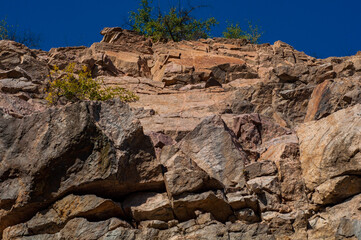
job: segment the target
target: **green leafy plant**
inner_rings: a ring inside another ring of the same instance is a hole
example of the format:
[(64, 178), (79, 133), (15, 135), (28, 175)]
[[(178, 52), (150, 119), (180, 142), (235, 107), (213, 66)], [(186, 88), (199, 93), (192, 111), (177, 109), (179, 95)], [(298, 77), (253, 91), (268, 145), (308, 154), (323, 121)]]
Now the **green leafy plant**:
[(10, 40), (18, 42), (32, 48), (35, 48), (40, 46), (40, 36), (36, 34), (29, 30), (24, 30), (20, 31), (18, 27), (18, 26), (9, 25), (5, 17), (4, 19), (0, 20), (0, 40)]
[(226, 30), (222, 33), (225, 38), (232, 39), (246, 39), (250, 41), (252, 43), (259, 43), (259, 41), (263, 33), (259, 31), (261, 30), (260, 29), (257, 25), (253, 25), (249, 20), (248, 25), (248, 30), (246, 31), (242, 30), (239, 24), (228, 23)]
[(57, 66), (54, 67), (49, 76), (49, 77), (53, 79), (50, 83), (47, 91), (47, 95), (45, 99), (51, 104), (55, 104), (63, 100), (67, 101), (74, 102), (82, 100), (93, 100), (102, 101), (114, 98), (118, 98), (124, 102), (128, 102), (135, 101), (139, 99), (135, 94), (123, 88), (118, 87), (112, 88), (106, 87), (104, 83), (99, 81), (92, 78), (90, 72), (85, 65), (80, 72), (75, 73), (75, 63), (71, 63), (61, 72)]
[(243, 39), (241, 38), (247, 39), (247, 36), (246, 36), (241, 28), (237, 22), (237, 24), (229, 23), (227, 26), (226, 30), (227, 31), (223, 32), (224, 37), (230, 39)]
[(167, 14), (163, 14), (159, 8), (156, 14), (152, 5), (152, 0), (141, 0), (140, 7), (137, 12), (130, 12), (130, 25), (134, 31), (151, 38), (156, 41), (165, 40), (172, 40), (176, 42), (183, 40), (195, 40), (208, 37), (212, 27), (218, 24), (215, 18), (210, 18), (204, 21), (196, 18), (190, 14), (198, 7), (192, 7), (188, 9), (184, 9), (180, 7), (171, 7)]

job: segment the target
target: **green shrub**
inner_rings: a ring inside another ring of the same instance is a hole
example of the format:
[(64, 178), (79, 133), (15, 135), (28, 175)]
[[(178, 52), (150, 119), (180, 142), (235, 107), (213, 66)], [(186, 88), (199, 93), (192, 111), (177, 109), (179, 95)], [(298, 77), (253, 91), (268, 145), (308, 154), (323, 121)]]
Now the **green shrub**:
[(106, 87), (104, 83), (99, 83), (99, 80), (92, 79), (90, 71), (84, 65), (81, 71), (74, 73), (75, 63), (71, 63), (61, 72), (56, 65), (48, 77), (55, 79), (50, 82), (47, 92), (46, 100), (51, 104), (55, 104), (62, 100), (73, 102), (84, 100), (93, 100), (102, 101), (114, 98), (118, 98), (124, 102), (128, 102), (135, 101), (139, 99), (135, 94), (123, 88), (115, 87), (117, 88), (112, 88)]
[(237, 24), (229, 23), (228, 24), (225, 32), (223, 32), (223, 36), (226, 38), (231, 39), (246, 39), (250, 41), (252, 43), (259, 43), (260, 37), (261, 37), (263, 33), (262, 33), (257, 25), (253, 25), (249, 20), (248, 25), (248, 29), (247, 31), (243, 31), (238, 23)]
[(163, 14), (159, 8), (156, 14), (154, 14), (154, 7), (151, 6), (153, 0), (141, 0), (140, 7), (137, 12), (130, 12), (130, 24), (133, 30), (139, 33), (151, 38), (156, 41), (165, 40), (172, 40), (176, 42), (183, 40), (196, 40), (202, 38), (207, 38), (212, 27), (218, 24), (215, 18), (210, 18), (204, 21), (195, 18), (191, 14), (197, 7), (192, 7), (189, 9), (184, 9), (180, 7), (171, 7), (167, 14)]
[(238, 23), (234, 25), (235, 24), (231, 23), (229, 24), (228, 24), (225, 32), (223, 32), (224, 37), (230, 39), (243, 39), (241, 38), (247, 39), (247, 36), (246, 36), (241, 28)]

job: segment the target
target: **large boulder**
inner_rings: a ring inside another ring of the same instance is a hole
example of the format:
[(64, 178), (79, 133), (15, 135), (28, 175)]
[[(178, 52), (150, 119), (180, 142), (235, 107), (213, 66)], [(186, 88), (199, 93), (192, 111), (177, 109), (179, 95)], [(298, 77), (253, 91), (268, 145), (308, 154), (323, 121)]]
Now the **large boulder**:
[(119, 197), (136, 191), (153, 190), (165, 190), (161, 168), (156, 159), (154, 149), (149, 137), (145, 136), (139, 121), (135, 119), (134, 114), (126, 104), (116, 102), (98, 103), (85, 102), (73, 104), (59, 109), (50, 109), (43, 113), (34, 114), (22, 119), (15, 119), (0, 111), (0, 219), (0, 231), (7, 227), (21, 222), (31, 217), (38, 211), (65, 194), (75, 192), (85, 192), (107, 197)]
[(239, 183), (244, 182), (244, 165), (248, 160), (246, 155), (237, 141), (234, 134), (226, 125), (220, 116), (211, 116), (204, 119), (193, 131), (188, 134), (177, 144), (164, 149), (160, 157), (160, 160), (163, 165), (169, 169), (175, 169), (182, 162), (189, 163), (185, 166), (191, 169), (200, 169), (208, 174), (211, 178), (216, 180), (223, 184), (225, 187), (235, 186)]
[(297, 130), (297, 134), (300, 141), (300, 160), (302, 168), (303, 176), (307, 188), (314, 193), (314, 200), (319, 204), (335, 203), (355, 194), (361, 192), (360, 184), (355, 185), (354, 182), (360, 182), (361, 173), (361, 137), (360, 133), (361, 125), (361, 105), (359, 104), (337, 112), (325, 118), (318, 121), (312, 121), (301, 125)]

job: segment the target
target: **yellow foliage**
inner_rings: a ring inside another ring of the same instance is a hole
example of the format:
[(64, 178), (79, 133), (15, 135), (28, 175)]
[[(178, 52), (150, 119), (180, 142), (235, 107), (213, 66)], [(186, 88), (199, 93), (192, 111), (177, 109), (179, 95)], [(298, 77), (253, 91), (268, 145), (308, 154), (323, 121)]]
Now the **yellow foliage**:
[(93, 100), (102, 101), (114, 98), (118, 98), (124, 102), (128, 102), (135, 101), (139, 99), (135, 94), (123, 88), (118, 87), (112, 88), (106, 87), (104, 83), (100, 83), (99, 81), (92, 78), (90, 72), (86, 66), (82, 66), (82, 70), (76, 73), (74, 71), (75, 63), (71, 63), (62, 71), (55, 65), (50, 73), (50, 77), (55, 80), (51, 81), (47, 91), (47, 95), (45, 99), (51, 104), (57, 104), (61, 98), (71, 102), (74, 102), (82, 100)]

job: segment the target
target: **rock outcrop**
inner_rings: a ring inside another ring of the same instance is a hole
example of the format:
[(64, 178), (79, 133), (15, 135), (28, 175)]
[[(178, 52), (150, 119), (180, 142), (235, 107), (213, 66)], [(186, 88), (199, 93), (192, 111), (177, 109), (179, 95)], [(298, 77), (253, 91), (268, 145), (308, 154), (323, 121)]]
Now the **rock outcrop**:
[(313, 193), (312, 200), (316, 203), (321, 205), (336, 203), (356, 194), (361, 193), (361, 133), (361, 105), (359, 104), (354, 106), (337, 112), (327, 117), (316, 122), (309, 122), (301, 125), (297, 130), (297, 134), (300, 140), (300, 160), (302, 168), (302, 175), (305, 181), (306, 187)]
[[(246, 41), (216, 38), (191, 41), (156, 43), (131, 31), (118, 28), (105, 28), (101, 33), (105, 38), (89, 47), (69, 47), (52, 49), (48, 52), (29, 49), (21, 44), (10, 41), (0, 41), (0, 235), (2, 239), (267, 239), (361, 239), (361, 55), (339, 58), (315, 59), (280, 41), (270, 44), (254, 45)], [(101, 102), (86, 101), (59, 106), (49, 106), (44, 99), (49, 81), (49, 73), (54, 64), (63, 70), (70, 63), (76, 63), (76, 69), (86, 64), (94, 78), (100, 79), (109, 87), (124, 87), (136, 93), (141, 99), (128, 105), (116, 100)]]

